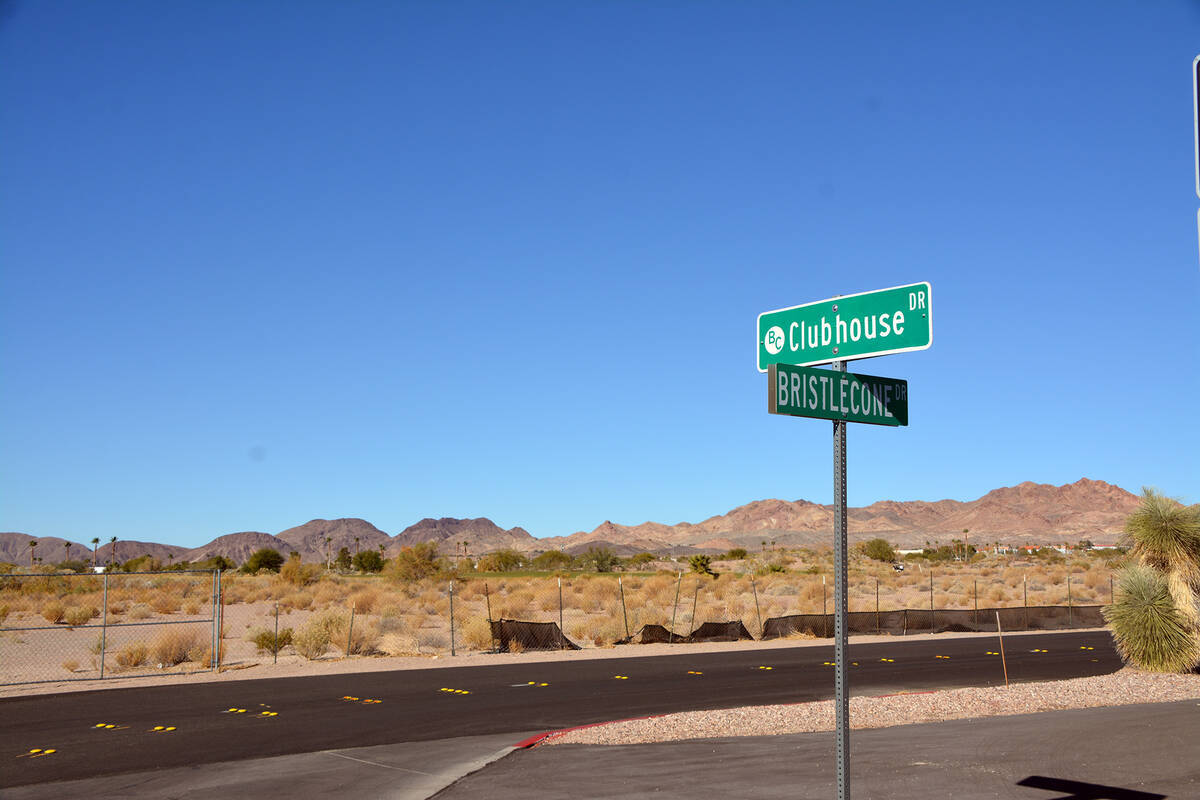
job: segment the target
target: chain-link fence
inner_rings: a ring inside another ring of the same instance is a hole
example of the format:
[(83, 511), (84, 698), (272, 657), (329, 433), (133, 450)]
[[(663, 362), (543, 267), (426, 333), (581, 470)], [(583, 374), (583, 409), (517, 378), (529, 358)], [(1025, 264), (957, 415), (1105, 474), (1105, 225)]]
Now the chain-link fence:
[(0, 575), (0, 684), (69, 681), (170, 673), (183, 673), (215, 669), (220, 617), (219, 584), (217, 572), (172, 572), (160, 573)]
[[(246, 575), (229, 572), (83, 575), (0, 575), (0, 683), (78, 680), (194, 671), (266, 663), (381, 655), (416, 656), (606, 647), (640, 643), (674, 643), (833, 636), (833, 581), (821, 574), (575, 574), (558, 577), (483, 577), (405, 582), (382, 576), (340, 576), (317, 571), (295, 582), (280, 575)], [(995, 630), (997, 613), (1005, 631), (1104, 626), (1099, 609), (1112, 598), (1112, 577), (1106, 572), (1002, 569), (977, 574), (882, 573), (853, 576), (848, 587), (850, 632), (903, 635), (917, 632)]]

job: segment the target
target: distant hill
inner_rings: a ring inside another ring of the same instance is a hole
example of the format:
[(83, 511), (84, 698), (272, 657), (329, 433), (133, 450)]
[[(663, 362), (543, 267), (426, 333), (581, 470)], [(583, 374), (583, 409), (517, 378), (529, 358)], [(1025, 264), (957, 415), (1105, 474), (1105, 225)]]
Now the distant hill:
[(302, 560), (325, 562), (328, 554), (335, 557), (342, 546), (346, 547), (351, 554), (366, 549), (377, 549), (380, 544), (390, 547), (391, 537), (365, 520), (357, 518), (342, 518), (333, 520), (315, 519), (277, 534), (277, 538), (301, 553)]
[(525, 551), (536, 549), (539, 541), (521, 527), (502, 529), (489, 519), (426, 518), (402, 531), (394, 537), (393, 542), (398, 546), (409, 546), (422, 542), (433, 542), (439, 545), (440, 552), (445, 555), (453, 555), (465, 543), (466, 551), (471, 554), (485, 553), (507, 548)]
[[(847, 511), (850, 541), (881, 537), (905, 549), (923, 546), (926, 541), (948, 543), (953, 538), (961, 538), (966, 527), (970, 543), (1000, 542), (1013, 544), (1075, 542), (1085, 537), (1097, 544), (1114, 544), (1129, 514), (1138, 506), (1139, 497), (1107, 482), (1085, 479), (1062, 486), (1028, 482), (994, 490), (974, 501), (884, 501)], [(654, 552), (670, 552), (674, 547), (721, 551), (737, 545), (752, 550), (761, 549), (763, 541), (781, 546), (822, 546), (831, 544), (834, 508), (804, 500), (767, 499), (752, 502), (695, 524), (685, 522), (672, 525), (650, 522), (628, 527), (607, 521), (591, 531), (536, 540), (540, 549), (558, 548), (573, 552), (587, 543), (607, 542), (609, 547), (626, 546)]]
[[(119, 561), (147, 554), (162, 561), (197, 560), (219, 554), (240, 562), (260, 547), (272, 547), (284, 554), (299, 551), (304, 560), (321, 562), (344, 546), (351, 552), (383, 546), (387, 555), (419, 542), (435, 542), (443, 554), (452, 555), (464, 545), (473, 556), (509, 547), (526, 553), (556, 549), (578, 554), (592, 547), (607, 547), (621, 556), (643, 551), (674, 555), (722, 551), (738, 546), (757, 551), (765, 542), (781, 546), (826, 546), (831, 544), (832, 507), (803, 500), (757, 500), (697, 523), (621, 525), (608, 520), (590, 531), (537, 540), (521, 527), (502, 529), (489, 519), (425, 518), (392, 537), (362, 518), (316, 519), (274, 535), (258, 532), (226, 534), (199, 548), (120, 540), (116, 544)], [(922, 547), (926, 541), (947, 544), (967, 529), (970, 544), (1073, 543), (1086, 537), (1096, 544), (1114, 544), (1139, 497), (1107, 482), (1085, 479), (1061, 486), (1028, 482), (993, 490), (974, 501), (882, 501), (847, 512), (850, 541), (881, 537), (902, 548)], [(0, 560), (24, 565), (29, 563), (29, 539), (38, 538), (36, 553), (46, 564), (65, 560), (65, 540), (11, 532), (0, 534)], [(71, 557), (90, 559), (90, 545), (72, 543)], [(107, 543), (98, 550), (99, 563), (108, 561), (112, 545)]]
[(271, 547), (287, 557), (295, 548), (278, 537), (263, 532), (240, 532), (222, 536), (201, 547), (187, 551), (183, 558), (192, 562), (201, 561), (217, 555), (228, 558), (238, 563), (244, 562), (251, 554), (260, 549)]

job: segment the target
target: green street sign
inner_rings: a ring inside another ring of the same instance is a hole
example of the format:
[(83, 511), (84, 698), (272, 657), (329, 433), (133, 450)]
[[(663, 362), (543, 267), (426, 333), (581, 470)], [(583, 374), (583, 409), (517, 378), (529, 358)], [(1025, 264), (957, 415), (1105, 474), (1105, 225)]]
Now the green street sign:
[(768, 366), (768, 412), (774, 414), (859, 422), (891, 426), (908, 426), (907, 381), (824, 369), (777, 364)]
[(923, 282), (909, 285), (840, 297), (762, 313), (758, 316), (757, 345), (757, 363), (759, 371), (766, 372), (769, 365), (776, 363), (803, 366), (927, 349), (932, 343), (932, 312), (930, 283)]

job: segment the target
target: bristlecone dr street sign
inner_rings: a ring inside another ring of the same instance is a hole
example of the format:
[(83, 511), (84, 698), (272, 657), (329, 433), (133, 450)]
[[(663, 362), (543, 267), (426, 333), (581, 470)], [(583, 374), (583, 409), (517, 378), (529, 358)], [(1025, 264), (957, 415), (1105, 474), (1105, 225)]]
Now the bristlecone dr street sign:
[(869, 423), (881, 425), (904, 426), (908, 425), (908, 406), (907, 381), (817, 368), (774, 364), (768, 367), (768, 412), (776, 414)]
[(764, 372), (775, 363), (803, 366), (927, 349), (932, 343), (931, 287), (928, 282), (914, 284), (835, 298), (762, 313), (758, 318), (758, 370)]

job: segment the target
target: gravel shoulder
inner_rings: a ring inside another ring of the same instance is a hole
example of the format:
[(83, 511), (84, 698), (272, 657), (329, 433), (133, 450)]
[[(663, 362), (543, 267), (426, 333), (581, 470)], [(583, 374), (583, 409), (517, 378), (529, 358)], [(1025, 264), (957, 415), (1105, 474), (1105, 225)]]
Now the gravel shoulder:
[[(1016, 684), (1008, 687), (970, 688), (874, 697), (850, 697), (851, 729), (864, 729), (982, 717), (1017, 715), (1049, 711), (1200, 699), (1200, 674), (1184, 675), (1149, 673), (1127, 667), (1108, 675), (1049, 682)], [(776, 735), (828, 731), (835, 729), (835, 713), (833, 700), (806, 703), (678, 713), (643, 719), (613, 722), (550, 734), (541, 744), (625, 745), (724, 737)]]

